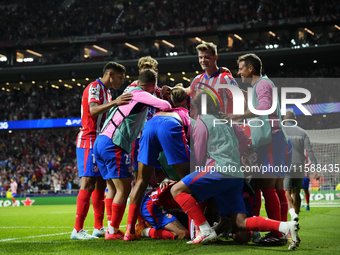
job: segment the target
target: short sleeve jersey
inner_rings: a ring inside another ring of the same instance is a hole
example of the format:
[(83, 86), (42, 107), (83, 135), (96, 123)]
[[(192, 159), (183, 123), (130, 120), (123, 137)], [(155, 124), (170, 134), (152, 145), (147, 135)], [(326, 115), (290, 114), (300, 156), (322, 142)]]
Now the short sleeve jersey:
[(91, 116), (90, 111), (89, 105), (94, 102), (100, 105), (107, 103), (111, 101), (111, 94), (109, 89), (98, 79), (97, 80), (89, 84), (85, 89), (83, 93), (81, 108), (81, 120), (82, 128), (79, 133), (77, 137), (77, 148), (93, 148), (94, 143), (97, 136), (101, 130), (105, 120), (107, 112), (94, 117)]
[[(208, 76), (204, 73), (196, 76), (192, 82), (190, 86), (191, 92), (190, 91), (190, 95), (193, 99), (201, 90), (199, 89), (211, 89), (208, 87), (212, 87), (214, 89), (217, 84), (223, 84), (232, 85), (238, 87), (239, 87), (236, 81), (233, 77), (230, 71), (225, 71), (220, 73), (220, 69), (214, 74), (208, 78)], [(232, 113), (233, 109), (232, 100), (232, 94), (229, 90), (225, 89), (218, 89), (218, 91), (216, 91), (221, 99), (222, 101), (222, 108), (224, 113)]]

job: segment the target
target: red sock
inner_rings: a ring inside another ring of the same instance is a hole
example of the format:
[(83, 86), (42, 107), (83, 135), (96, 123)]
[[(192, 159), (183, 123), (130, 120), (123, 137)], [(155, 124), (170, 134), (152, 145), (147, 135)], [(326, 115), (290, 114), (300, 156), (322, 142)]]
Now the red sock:
[(268, 231), (278, 231), (280, 223), (280, 221), (277, 221), (262, 217), (249, 217), (251, 218), (247, 218), (246, 225), (246, 230), (249, 231), (259, 231), (263, 232)]
[(285, 189), (281, 189), (283, 190), (277, 191), (278, 196), (281, 206), (281, 221), (287, 221), (288, 213), (288, 202)]
[(309, 201), (310, 197), (309, 193), (307, 193), (309, 194), (305, 193), (306, 204), (309, 205)]
[(162, 240), (171, 239), (175, 239), (174, 233), (173, 235), (170, 231), (159, 229), (161, 230), (157, 230), (153, 228), (151, 228), (149, 232), (149, 236), (154, 239), (164, 239)]
[(103, 227), (103, 222), (105, 207), (105, 201), (104, 203), (105, 195), (105, 191), (94, 190), (92, 193), (92, 202), (94, 213), (94, 228), (95, 228), (99, 229)]
[(260, 211), (262, 202), (262, 199), (261, 190), (256, 190), (255, 193), (256, 200), (256, 204), (254, 216), (258, 216), (260, 215)]
[(14, 205), (16, 200), (15, 199), (13, 196), (12, 199), (13, 205)]
[[(281, 208), (279, 199), (275, 188), (271, 188), (273, 189), (270, 189), (263, 191), (263, 193), (265, 200), (265, 206), (268, 218), (278, 221), (282, 220), (281, 219)], [(272, 231), (273, 234), (279, 237), (283, 236), (282, 235), (280, 232), (276, 231)]]
[(181, 193), (175, 197), (174, 200), (179, 204), (186, 214), (192, 218), (197, 226), (199, 226), (203, 224), (203, 223), (207, 221), (205, 217), (202, 212), (202, 211), (196, 200), (190, 195), (186, 193)]
[(111, 221), (112, 217), (111, 214), (112, 216), (112, 208), (113, 198), (106, 198), (105, 200), (105, 204), (107, 216), (107, 221)]
[(135, 204), (130, 204), (129, 209), (127, 222), (127, 226), (126, 230), (129, 230), (131, 234), (134, 234), (135, 232), (135, 226), (139, 213), (140, 206), (134, 205)]
[(117, 203), (112, 203), (112, 212), (111, 216), (112, 216), (111, 226), (115, 228), (119, 229), (119, 226), (121, 222), (125, 211), (126, 205), (116, 204)]
[(77, 199), (77, 207), (75, 224), (74, 228), (78, 231), (82, 229), (83, 229), (85, 219), (89, 210), (91, 193), (88, 191), (84, 190), (80, 190)]
[(141, 215), (139, 211), (138, 215), (137, 220), (138, 218), (138, 224), (144, 224), (146, 227), (146, 223), (144, 219)]

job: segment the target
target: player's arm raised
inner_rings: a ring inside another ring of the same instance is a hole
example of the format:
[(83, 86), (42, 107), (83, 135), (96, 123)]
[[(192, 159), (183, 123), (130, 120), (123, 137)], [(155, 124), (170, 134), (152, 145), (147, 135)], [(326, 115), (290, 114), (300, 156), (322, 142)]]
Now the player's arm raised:
[(113, 107), (117, 105), (123, 105), (128, 104), (132, 97), (132, 95), (131, 93), (127, 93), (122, 95), (116, 99), (108, 103), (104, 104), (101, 105), (95, 102), (90, 103), (89, 107), (91, 116), (94, 117), (104, 113)]

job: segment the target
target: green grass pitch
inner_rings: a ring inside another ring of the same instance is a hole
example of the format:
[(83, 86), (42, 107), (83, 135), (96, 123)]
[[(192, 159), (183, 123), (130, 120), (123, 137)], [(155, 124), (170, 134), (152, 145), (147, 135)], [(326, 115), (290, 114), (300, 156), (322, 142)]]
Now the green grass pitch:
[[(287, 251), (288, 246), (280, 247), (263, 247), (252, 244), (250, 241), (248, 245), (238, 245), (232, 240), (228, 240), (222, 239), (214, 243), (203, 245), (190, 245), (182, 240), (154, 240), (147, 238), (131, 242), (126, 242), (119, 240), (111, 240), (107, 241), (103, 238), (92, 240), (71, 240), (70, 235), (74, 224), (76, 205), (41, 206), (21, 207), (0, 207), (0, 254), (115, 254), (208, 254), (282, 254), (291, 252), (301, 254), (340, 254), (340, 207), (314, 207), (311, 203), (311, 211), (306, 213), (305, 208), (301, 208), (300, 219), (300, 234), (302, 241), (300, 247), (295, 251)], [(88, 216), (85, 222), (85, 229), (91, 233), (93, 225), (93, 211), (91, 207)], [(127, 211), (122, 221), (122, 225), (126, 225)], [(265, 216), (264, 205), (261, 211), (261, 215)], [(122, 226), (121, 230), (125, 231), (125, 226)]]

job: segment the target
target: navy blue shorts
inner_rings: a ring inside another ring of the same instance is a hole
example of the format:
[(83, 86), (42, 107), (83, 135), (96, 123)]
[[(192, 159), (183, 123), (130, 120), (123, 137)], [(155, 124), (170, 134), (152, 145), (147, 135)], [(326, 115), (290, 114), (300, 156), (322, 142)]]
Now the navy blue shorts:
[(161, 208), (154, 204), (149, 196), (144, 196), (144, 197), (141, 203), (140, 210), (141, 215), (148, 223), (152, 225), (152, 227), (158, 230), (158, 229), (162, 229), (168, 224), (178, 219), (176, 217), (165, 210)]
[(286, 152), (287, 144), (281, 131), (272, 134), (273, 140), (272, 138), (272, 143), (259, 147), (257, 151), (257, 163), (261, 168), (262, 173), (274, 174), (279, 177), (283, 177), (289, 170), (289, 168), (286, 164)]
[(210, 168), (206, 167), (203, 169), (207, 169), (210, 171), (201, 172), (203, 171), (197, 171), (193, 172), (186, 176), (181, 180), (192, 192), (197, 199), (201, 202), (205, 201), (209, 198), (213, 197), (217, 206), (220, 216), (227, 216), (233, 213), (246, 213), (245, 204), (243, 198), (243, 190), (244, 180), (240, 178), (232, 178), (230, 175), (229, 177), (224, 174), (214, 171), (214, 167)]
[(309, 188), (309, 184), (310, 180), (309, 177), (304, 177), (303, 182), (303, 189), (304, 189), (308, 190)]
[(142, 132), (142, 135), (140, 139), (140, 146), (139, 150), (138, 161), (146, 165), (159, 166), (158, 158), (161, 151), (163, 150), (169, 165), (171, 165), (188, 162), (190, 161), (190, 151), (187, 140), (185, 136), (184, 128), (180, 122), (176, 118), (168, 116), (159, 116), (155, 115), (151, 120), (147, 121)]
[(94, 146), (94, 153), (98, 167), (103, 178), (104, 179), (128, 178), (132, 177), (131, 168), (131, 164), (130, 159), (128, 153), (118, 146), (112, 143), (112, 140), (108, 137), (104, 135), (99, 135), (96, 139)]
[(85, 148), (78, 148), (77, 146), (76, 150), (77, 160), (77, 164), (78, 168), (79, 178), (84, 177), (100, 177), (102, 176), (98, 168), (95, 158), (94, 154), (93, 149)]

